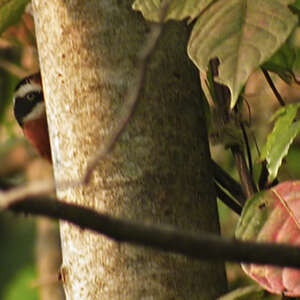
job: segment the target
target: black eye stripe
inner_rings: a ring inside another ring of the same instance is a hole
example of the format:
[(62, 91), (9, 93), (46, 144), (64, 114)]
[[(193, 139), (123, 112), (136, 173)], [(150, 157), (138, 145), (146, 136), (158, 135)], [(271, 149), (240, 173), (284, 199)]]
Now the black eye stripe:
[[(40, 73), (35, 73), (25, 78), (18, 83), (15, 89), (14, 98), (14, 111), (15, 117), (19, 124), (23, 127), (24, 119), (34, 110), (38, 103), (43, 102), (43, 94), (41, 88), (41, 78)], [(39, 111), (36, 112), (39, 114)]]
[[(23, 97), (19, 97), (15, 98), (14, 107), (14, 114), (16, 119), (20, 126), (23, 126), (23, 120), (34, 108), (38, 103), (43, 101), (43, 96), (41, 92), (29, 92)], [(35, 97), (31, 100), (29, 100), (25, 97), (29, 94), (33, 94)]]

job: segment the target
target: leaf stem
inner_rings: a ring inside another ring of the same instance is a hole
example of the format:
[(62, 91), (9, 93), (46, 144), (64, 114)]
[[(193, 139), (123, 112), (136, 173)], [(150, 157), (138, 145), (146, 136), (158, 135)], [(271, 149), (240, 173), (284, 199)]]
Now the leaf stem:
[(256, 189), (252, 178), (250, 175), (243, 152), (240, 150), (238, 146), (232, 146), (231, 149), (233, 155), (235, 160), (241, 183), (242, 188), (246, 198), (247, 199), (253, 196), (256, 191)]
[(252, 178), (253, 176), (253, 164), (252, 159), (251, 152), (249, 144), (249, 142), (246, 130), (244, 125), (241, 121), (240, 123), (240, 127), (242, 131), (243, 136), (245, 143), (247, 154), (248, 159), (248, 163), (249, 171)]
[(239, 215), (241, 214), (242, 208), (241, 204), (235, 201), (220, 188), (220, 186), (216, 183), (215, 185), (217, 196), (222, 202), (232, 210)]
[[(246, 198), (243, 198), (243, 204), (247, 198), (251, 197), (257, 191), (250, 173), (249, 172), (247, 164), (243, 153), (241, 148), (233, 144), (230, 148), (234, 157), (236, 165), (239, 175), (242, 187), (244, 193)], [(211, 71), (212, 69), (213, 81), (216, 98), (216, 105), (220, 112), (223, 119), (220, 121), (225, 123), (229, 121), (230, 115), (230, 94), (229, 89), (225, 86), (218, 83), (214, 80), (214, 77), (218, 76), (218, 66), (219, 64), (218, 59), (213, 59), (210, 63)]]
[(215, 181), (223, 188), (229, 192), (239, 203), (241, 206), (245, 201), (245, 197), (242, 189), (240, 184), (236, 181), (224, 170), (214, 161), (212, 159), (213, 168), (213, 172)]
[(285, 102), (284, 101), (274, 84), (271, 78), (271, 77), (266, 69), (262, 68), (261, 69), (267, 81), (275, 96), (281, 106), (285, 106)]

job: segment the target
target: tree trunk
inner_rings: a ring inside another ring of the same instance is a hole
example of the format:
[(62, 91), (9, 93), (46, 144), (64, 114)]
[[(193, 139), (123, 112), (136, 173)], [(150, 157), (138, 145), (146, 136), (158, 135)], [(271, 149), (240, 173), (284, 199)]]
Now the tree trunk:
[[(218, 232), (218, 221), (204, 118), (201, 107), (200, 89), (196, 71), (186, 55), (186, 46), (189, 30), (182, 24), (168, 23), (161, 38), (147, 71), (145, 86), (136, 111), (112, 153), (104, 160), (100, 161), (89, 184), (78, 188), (61, 189), (57, 191), (59, 198), (65, 201), (84, 205), (115, 216), (158, 224), (171, 224), (186, 230)], [(33, 0), (39, 55), (45, 95), (56, 182), (79, 179), (84, 175), (87, 164), (99, 147), (110, 134), (112, 126), (117, 119), (125, 99), (126, 90), (131, 88), (135, 75), (136, 55), (143, 46), (149, 28), (140, 15), (131, 10), (129, 1), (105, 0), (79, 1)], [(84, 231), (65, 222), (60, 222), (63, 256), (62, 272), (67, 299), (210, 299), (214, 299), (225, 290), (224, 265), (195, 261), (181, 256), (115, 242), (92, 232)]]

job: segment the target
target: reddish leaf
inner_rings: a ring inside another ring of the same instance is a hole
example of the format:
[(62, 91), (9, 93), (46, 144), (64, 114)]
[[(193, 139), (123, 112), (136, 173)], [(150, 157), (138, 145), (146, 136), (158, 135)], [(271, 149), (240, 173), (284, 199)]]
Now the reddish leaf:
[[(252, 198), (248, 200), (243, 210), (242, 215), (236, 230), (236, 237), (242, 240), (248, 240), (260, 242), (281, 243), (293, 245), (300, 245), (300, 181), (292, 181), (282, 183), (271, 189), (257, 194)], [(242, 264), (242, 268), (250, 277), (256, 281), (263, 287), (271, 293), (282, 294), (294, 297), (300, 296), (300, 270), (286, 267), (282, 268), (264, 265), (246, 264)]]

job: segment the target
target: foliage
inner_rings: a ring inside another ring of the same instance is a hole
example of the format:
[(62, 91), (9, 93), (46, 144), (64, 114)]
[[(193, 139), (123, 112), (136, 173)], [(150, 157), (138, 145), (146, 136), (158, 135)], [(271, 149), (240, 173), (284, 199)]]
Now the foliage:
[(11, 281), (9, 285), (6, 289), (6, 290), (2, 299), (5, 300), (23, 299), (24, 300), (38, 300), (38, 294), (36, 288), (35, 289), (30, 287), (30, 286), (35, 278), (36, 275), (34, 270), (32, 266), (28, 266), (20, 270), (13, 281)]
[[(29, 0), (2, 0), (0, 3), (0, 31), (1, 35), (0, 52), (0, 88), (1, 92), (0, 105), (0, 159), (1, 163), (0, 182), (0, 190), (4, 189), (11, 185), (11, 183), (21, 176), (23, 178), (23, 169), (17, 166), (19, 158), (16, 156), (12, 159), (8, 160), (7, 158), (10, 153), (15, 150), (17, 145), (21, 146), (20, 139), (16, 134), (15, 123), (11, 119), (11, 115), (12, 93), (18, 81), (18, 74), (10, 71), (19, 68), (24, 45), (17, 43), (16, 34), (24, 34), (11, 26), (19, 23), (22, 19), (22, 15)], [(8, 214), (0, 213), (0, 233), (1, 237), (0, 250), (0, 267), (2, 271), (0, 273), (0, 298), (7, 300), (15, 300), (19, 299), (30, 300), (38, 299), (37, 290), (30, 286), (36, 278), (34, 263), (34, 223), (27, 218), (19, 218)], [(7, 30), (11, 30), (13, 37), (7, 35)]]
[[(192, 19), (199, 16), (193, 28), (188, 46), (188, 52), (192, 60), (203, 73), (207, 70), (210, 59), (217, 58), (220, 62), (219, 73), (217, 81), (228, 86), (231, 92), (231, 109), (235, 106), (239, 95), (250, 74), (258, 67), (275, 53), (283, 44), (297, 23), (297, 18), (286, 6), (294, 1), (280, 0), (261, 0), (257, 1), (245, 0), (213, 1), (197, 1), (198, 4), (195, 6), (193, 1), (187, 1), (178, 0), (172, 2), (169, 8), (165, 20), (172, 18), (179, 20), (189, 17)], [(141, 11), (146, 19), (158, 21), (160, 17), (160, 12), (158, 7), (163, 8), (166, 2), (162, 2), (153, 0), (138, 0), (134, 3), (133, 8)], [(192, 7), (197, 7), (194, 11)], [(208, 3), (212, 4), (207, 7)]]
[(300, 106), (300, 103), (299, 103), (286, 106), (278, 110), (274, 115), (272, 119), (278, 119), (275, 123), (272, 131), (269, 135), (266, 143), (262, 151), (261, 156), (261, 161), (266, 160), (269, 173), (269, 181), (274, 180), (277, 175), (279, 168), (282, 163), (283, 158), (287, 155), (289, 148), (295, 138), (300, 132), (300, 121), (295, 121), (296, 116)]
[(1, 255), (0, 258), (0, 262), (1, 270), (6, 270), (0, 273), (0, 299), (15, 300), (19, 299), (30, 300), (36, 299), (36, 291), (29, 286), (36, 277), (33, 263), (34, 261), (34, 248), (33, 243), (35, 236), (34, 227), (34, 223), (32, 218), (17, 217), (7, 213), (2, 213), (0, 216), (0, 233), (1, 237), (0, 250)]
[[(300, 186), (300, 181), (291, 181), (282, 183), (271, 189), (260, 193), (248, 200), (244, 207), (239, 223), (236, 230), (236, 237), (243, 240), (250, 240), (260, 242), (286, 243), (299, 246), (300, 236), (299, 224), (300, 220), (299, 210), (300, 200), (299, 196)], [(300, 296), (299, 286), (300, 270), (289, 268), (282, 268), (271, 266), (263, 266), (252, 264), (242, 264), (243, 268), (245, 272), (270, 292), (293, 297)]]
[[(240, 109), (246, 103), (241, 100), (244, 87), (250, 75), (261, 66), (265, 69), (274, 73), (289, 84), (293, 83), (300, 68), (300, 47), (297, 40), (300, 29), (297, 25), (300, 14), (300, 0), (175, 0), (171, 1), (153, 0), (134, 0), (133, 9), (141, 12), (146, 19), (155, 22), (173, 20), (185, 20), (192, 25), (191, 35), (187, 47), (188, 54), (193, 62), (207, 79), (207, 98), (211, 97), (214, 106), (218, 106), (217, 93), (214, 87), (214, 80), (227, 86), (231, 93), (230, 105), (231, 111)], [(260, 157), (260, 162), (265, 160), (269, 176), (267, 181), (272, 182), (278, 175), (279, 169), (291, 146), (293, 147), (292, 155), (296, 164), (299, 160), (300, 152), (295, 145), (295, 140), (300, 131), (300, 121), (296, 118), (300, 104), (292, 104), (279, 109), (273, 116), (274, 126), (267, 138)], [(258, 240), (265, 233), (264, 228), (267, 222), (280, 223), (282, 219), (273, 217), (276, 210), (272, 204), (281, 205), (280, 199), (273, 197), (273, 193), (269, 190), (258, 194), (245, 205), (237, 231), (238, 237), (244, 238), (245, 232), (250, 233)], [(218, 133), (226, 147), (235, 146), (242, 148), (243, 136), (239, 126), (239, 117), (231, 118), (228, 124), (221, 123), (218, 119), (210, 116), (212, 132), (216, 132), (215, 128), (219, 129)], [(0, 33), (19, 22), (28, 0), (1, 0), (0, 5)], [(0, 86), (2, 91), (0, 105), (0, 123), (4, 128), (7, 124), (12, 125), (7, 112), (11, 105), (11, 95), (17, 79), (6, 71), (0, 70)], [(14, 281), (5, 282), (5, 294), (2, 299), (18, 299), (18, 293), (30, 295), (28, 299), (35, 299), (36, 295), (24, 290), (24, 283), (33, 276), (32, 264), (15, 273)], [(0, 145), (0, 159), (16, 145), (16, 138), (12, 133), (11, 127), (6, 141)], [(230, 299), (236, 295), (247, 297), (250, 292), (260, 296), (261, 292), (258, 287), (242, 289), (221, 299)], [(213, 76), (210, 61), (217, 58), (219, 63), (218, 76)], [(283, 205), (280, 208), (286, 218), (291, 218), (290, 214)], [(12, 60), (15, 64), (19, 64), (19, 58), (16, 54)], [(263, 204), (270, 205), (262, 210), (258, 207)], [(254, 278), (248, 267), (244, 266), (245, 270)], [(298, 166), (293, 165), (294, 170), (299, 170)], [(166, 3), (170, 3), (165, 13)], [(0, 56), (5, 56), (0, 50)], [(15, 246), (16, 250), (22, 246)]]
[[(300, 13), (300, 1), (286, 0), (260, 0), (256, 1), (246, 0), (202, 0), (175, 0), (171, 1), (147, 0), (136, 0), (133, 5), (133, 9), (140, 11), (147, 20), (158, 22), (172, 19), (179, 20), (187, 19), (189, 24), (193, 21), (191, 35), (187, 47), (188, 54), (201, 73), (202, 86), (213, 110), (212, 116), (219, 111), (223, 112), (224, 103), (217, 99), (220, 95), (216, 89), (215, 81), (228, 87), (230, 91), (230, 109), (228, 116), (224, 115), (217, 118), (211, 118), (210, 129), (217, 128), (224, 146), (232, 149), (237, 148), (244, 152), (241, 140), (242, 133), (245, 139), (245, 129), (241, 126), (240, 116), (238, 112), (245, 103), (241, 96), (244, 87), (250, 75), (259, 67), (263, 67), (265, 72), (270, 71), (276, 74), (288, 84), (295, 82), (300, 69), (300, 44), (298, 40), (299, 30), (297, 26)], [(267, 183), (276, 179), (278, 171), (292, 144), (300, 131), (300, 123), (297, 119), (297, 114), (300, 104), (292, 104), (279, 109), (272, 119), (275, 123), (273, 129), (269, 135), (260, 155), (260, 162), (263, 162), (261, 169), (261, 176), (263, 179), (264, 167), (267, 171)], [(265, 222), (281, 223), (279, 218), (271, 219), (273, 208), (268, 210), (269, 214), (262, 215), (252, 205), (256, 200), (268, 196), (269, 191), (256, 196), (252, 202), (248, 202), (244, 208), (238, 231), (243, 227), (253, 234), (253, 238), (257, 237)], [(218, 65), (217, 73), (213, 76), (212, 60), (217, 59)], [(229, 131), (234, 140), (228, 142), (227, 128), (231, 128)], [(254, 277), (250, 270), (243, 266), (247, 273)], [(248, 144), (248, 156), (252, 155)], [(244, 233), (236, 235), (244, 238)], [(227, 120), (227, 125), (223, 120)], [(261, 188), (266, 187), (262, 184)]]
[(29, 2), (29, 0), (5, 0), (0, 2), (0, 34), (2, 34), (6, 29), (15, 24), (19, 21), (24, 11), (26, 6)]
[[(214, 2), (214, 0), (201, 0), (203, 1), (193, 0), (189, 1), (183, 0), (177, 0), (175, 1), (171, 1), (168, 8), (167, 13), (164, 19), (166, 21), (171, 19), (178, 20), (182, 20), (188, 18), (190, 22), (199, 16), (210, 4)], [(163, 6), (169, 2), (165, 2), (158, 0), (136, 0), (133, 5), (133, 9), (141, 11), (144, 17), (150, 21), (155, 22), (159, 22), (161, 18), (161, 14)]]
[(289, 44), (291, 43), (285, 43), (267, 62), (263, 64), (263, 67), (268, 70), (278, 74), (283, 80), (289, 84), (293, 81), (292, 71), (296, 62), (297, 56), (297, 49), (296, 49)]
[[(219, 1), (204, 1), (176, 0), (170, 2), (164, 21), (171, 19), (181, 20), (187, 18), (191, 21), (196, 19), (187, 48), (191, 58), (202, 73), (208, 72), (206, 78), (211, 78), (210, 68), (208, 68), (210, 59), (217, 58), (220, 63), (218, 70), (218, 75), (215, 80), (228, 86), (231, 92), (231, 109), (235, 106), (239, 95), (250, 74), (259, 66), (263, 65), (265, 69), (276, 73), (286, 82), (291, 83), (295, 77), (294, 70), (297, 66), (300, 48), (292, 42), (293, 36), (288, 39), (297, 22), (297, 17), (292, 13), (300, 9), (299, 1), (285, 0), (267, 0), (253, 1), (241, 0)], [(260, 160), (267, 160), (270, 181), (276, 177), (283, 159), (286, 155), (291, 144), (299, 132), (300, 125), (295, 120), (298, 105), (294, 107), (290, 106), (282, 111), (271, 134), (269, 135)], [(160, 21), (161, 14), (168, 2), (153, 0), (136, 0), (133, 5), (133, 9), (141, 11), (145, 18), (152, 21)], [(211, 81), (207, 81), (211, 98), (215, 99), (215, 93), (212, 88)]]

